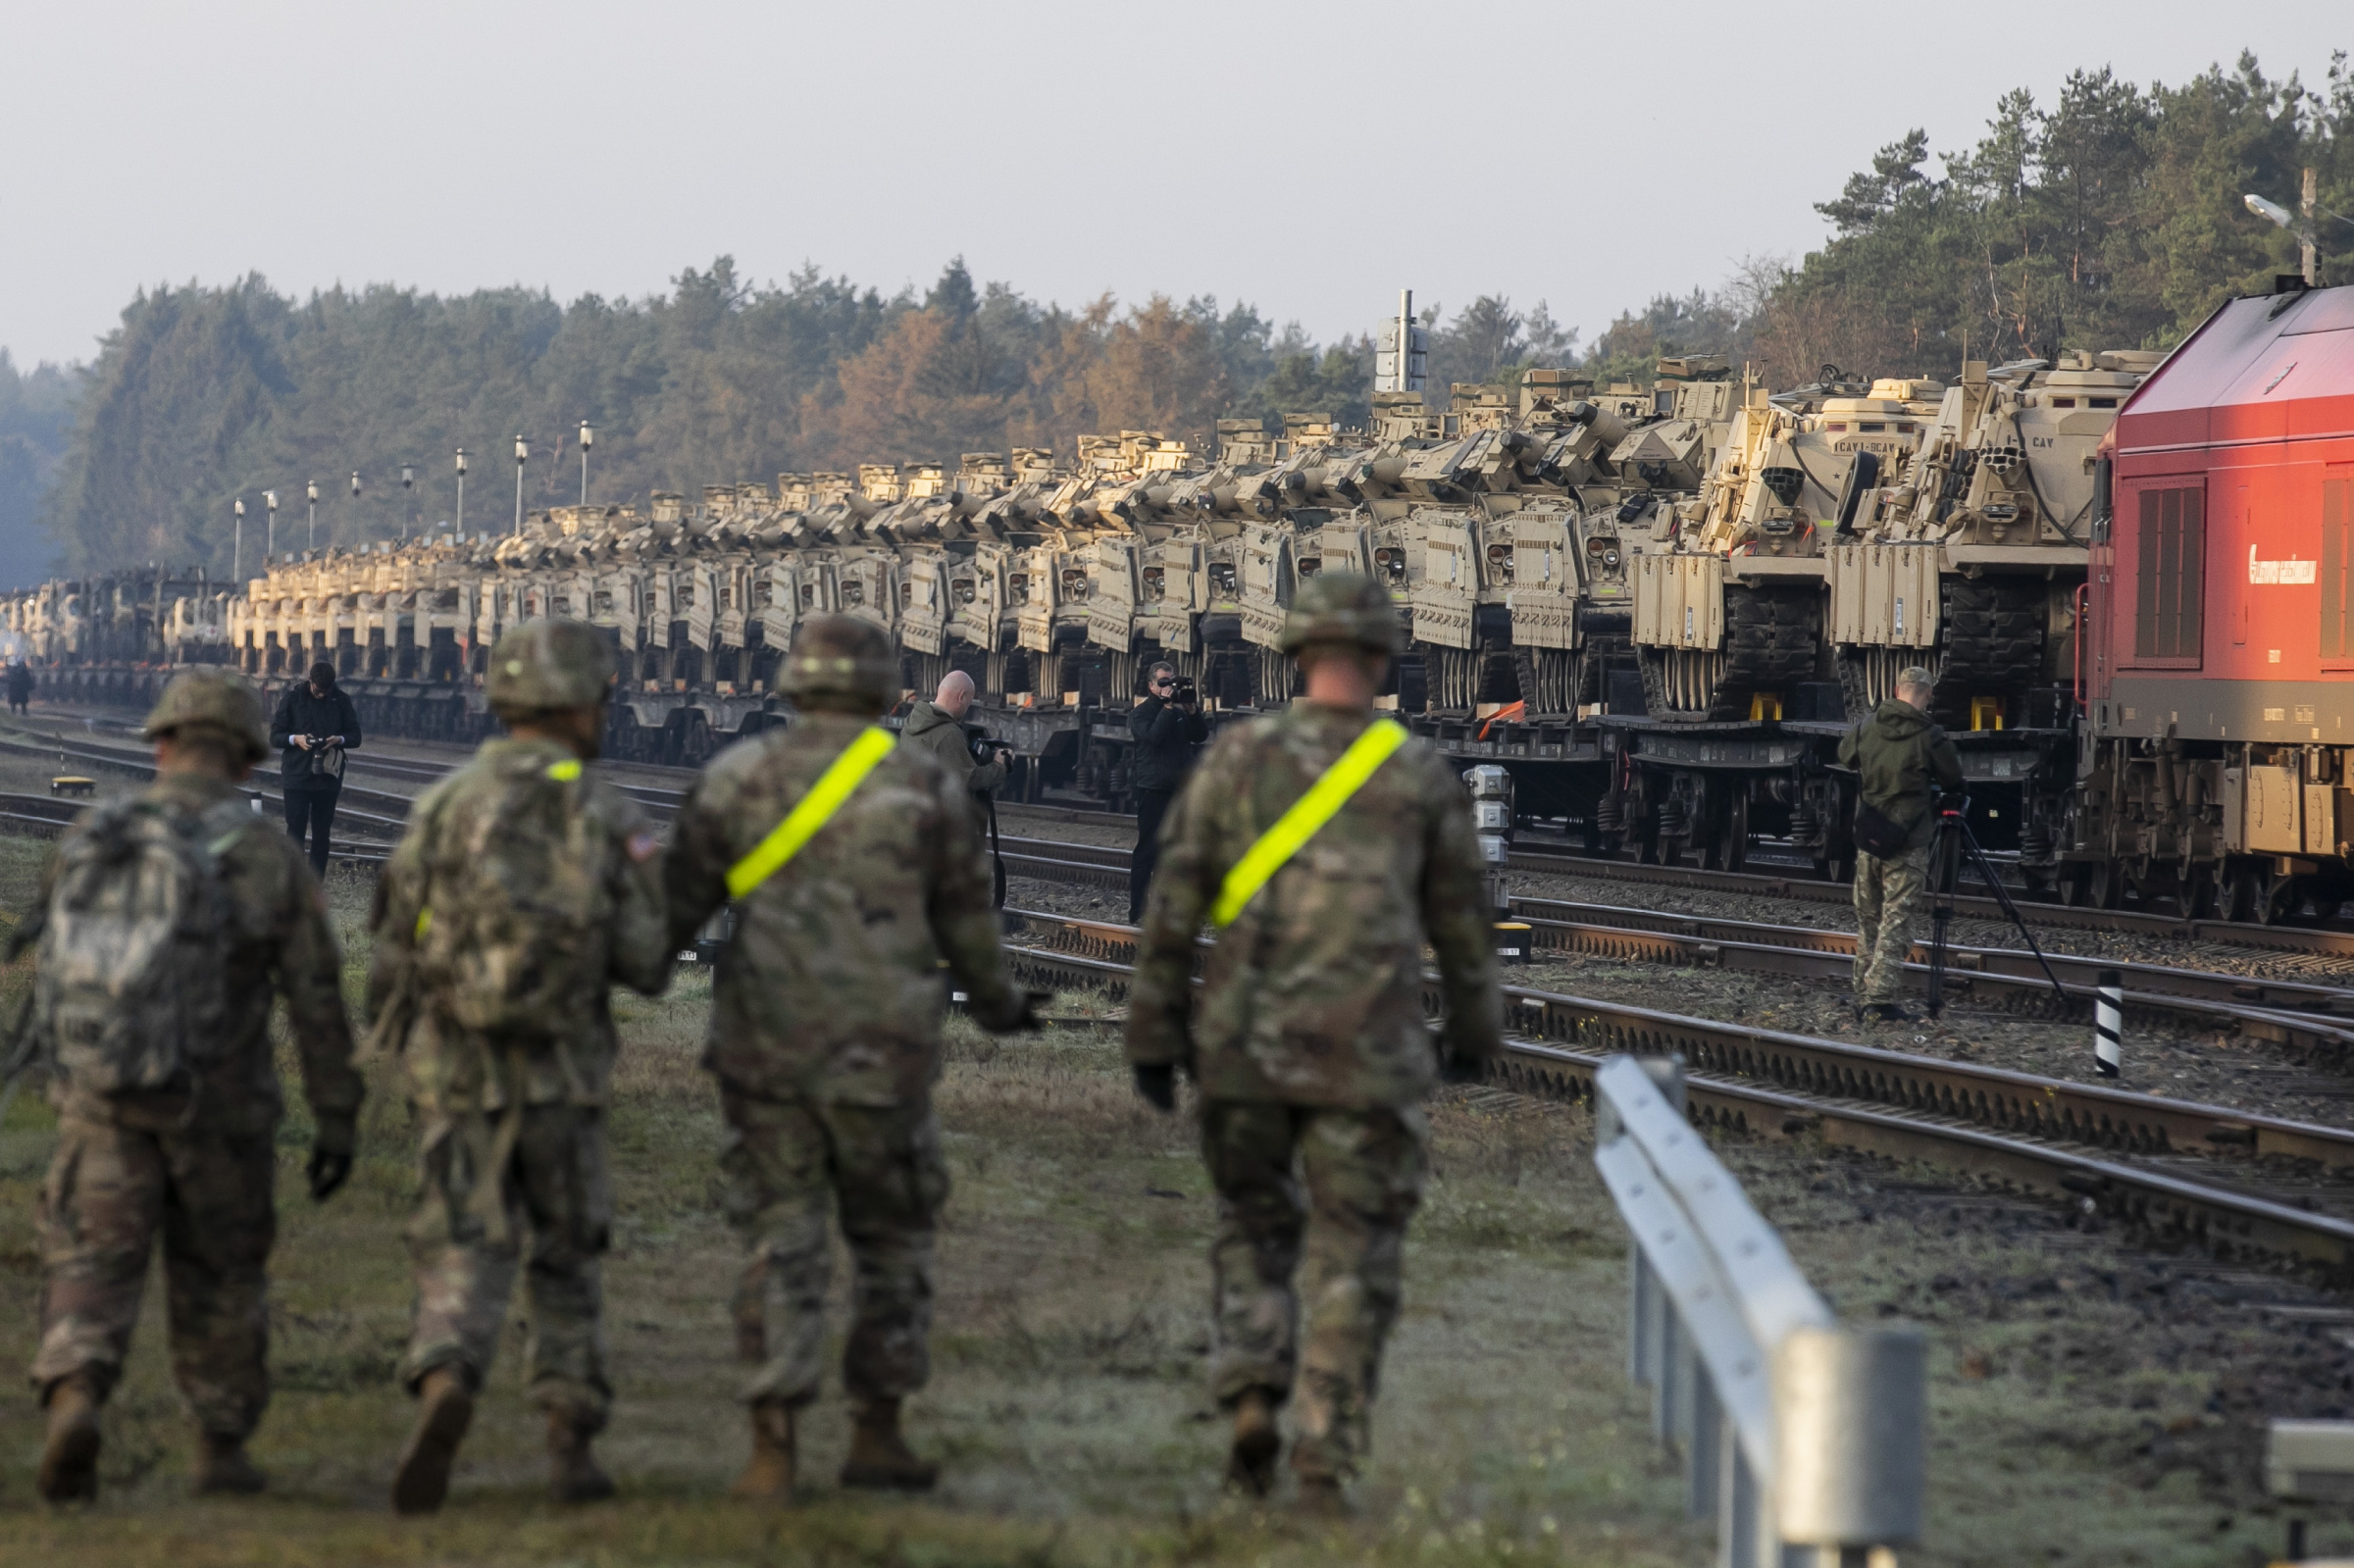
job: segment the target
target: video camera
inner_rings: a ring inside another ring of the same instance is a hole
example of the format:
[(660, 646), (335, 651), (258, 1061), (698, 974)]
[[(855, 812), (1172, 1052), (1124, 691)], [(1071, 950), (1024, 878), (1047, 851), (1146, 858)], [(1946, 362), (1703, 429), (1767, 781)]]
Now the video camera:
[(1194, 679), (1180, 675), (1176, 680), (1175, 685), (1168, 701), (1182, 705), (1192, 704), (1198, 701), (1198, 687)]
[(1010, 749), (1007, 743), (994, 737), (984, 726), (977, 724), (961, 725), (966, 736), (968, 753), (975, 764), (985, 766), (996, 760), (998, 751)]

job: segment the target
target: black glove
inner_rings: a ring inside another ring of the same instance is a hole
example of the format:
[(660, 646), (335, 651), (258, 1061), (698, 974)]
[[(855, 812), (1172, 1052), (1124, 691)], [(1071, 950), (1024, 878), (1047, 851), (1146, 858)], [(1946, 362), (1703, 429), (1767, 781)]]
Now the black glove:
[(1176, 1104), (1175, 1070), (1171, 1064), (1136, 1064), (1133, 1069), (1134, 1083), (1139, 1095), (1160, 1113), (1169, 1114), (1174, 1112)]
[(1486, 1059), (1465, 1056), (1452, 1049), (1442, 1050), (1440, 1061), (1440, 1078), (1445, 1084), (1456, 1085), (1472, 1084), (1485, 1081)]
[(306, 1168), (311, 1195), (315, 1202), (325, 1202), (346, 1183), (353, 1166), (353, 1157), (350, 1153), (330, 1151), (324, 1148), (314, 1147)]

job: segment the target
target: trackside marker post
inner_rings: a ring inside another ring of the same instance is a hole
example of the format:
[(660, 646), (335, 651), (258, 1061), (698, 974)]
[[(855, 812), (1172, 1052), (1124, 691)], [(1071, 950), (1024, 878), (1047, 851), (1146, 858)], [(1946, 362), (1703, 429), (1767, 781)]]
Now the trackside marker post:
[(2115, 1079), (2122, 1075), (2122, 973), (2112, 968), (2098, 972), (2095, 1028), (2096, 1066), (2100, 1077)]

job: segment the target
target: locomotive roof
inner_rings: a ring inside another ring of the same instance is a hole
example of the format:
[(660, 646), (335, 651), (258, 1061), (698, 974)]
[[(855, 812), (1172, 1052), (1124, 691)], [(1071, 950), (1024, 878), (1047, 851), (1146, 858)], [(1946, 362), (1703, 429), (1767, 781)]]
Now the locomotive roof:
[(2120, 412), (2113, 439), (2118, 456), (2214, 444), (2341, 435), (2354, 430), (2354, 285), (2233, 299), (2222, 306), (2132, 393)]

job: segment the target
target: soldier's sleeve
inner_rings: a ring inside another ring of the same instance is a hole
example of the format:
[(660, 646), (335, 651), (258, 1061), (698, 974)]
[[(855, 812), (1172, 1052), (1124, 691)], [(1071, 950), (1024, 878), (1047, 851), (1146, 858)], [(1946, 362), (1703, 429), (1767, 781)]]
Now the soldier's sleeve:
[(614, 792), (618, 807), (612, 825), (616, 847), (610, 874), (609, 894), (613, 911), (609, 944), (609, 973), (613, 981), (646, 995), (658, 994), (667, 986), (678, 945), (670, 939), (663, 881), (663, 859), (659, 839), (641, 811), (632, 802)]
[(1936, 782), (1945, 788), (1952, 789), (1962, 787), (1964, 778), (1957, 749), (1950, 737), (1940, 726), (1932, 729), (1928, 750), (1928, 762)]
[(356, 1145), (356, 1117), (365, 1092), (363, 1079), (353, 1064), (354, 1043), (341, 991), (341, 956), (327, 916), (324, 895), (291, 840), (279, 840), (286, 861), (285, 898), (281, 920), (277, 980), (299, 1055), (305, 1095), (317, 1123), (316, 1144), (329, 1152), (349, 1154)]
[(671, 844), (660, 860), (668, 926), (667, 948), (672, 954), (686, 947), (727, 897), (726, 874), (731, 862), (731, 849), (707, 795), (709, 778), (698, 780), (674, 820)]
[(1244, 793), (1234, 759), (1244, 746), (1239, 734), (1231, 746), (1213, 750), (1174, 799), (1162, 830), (1160, 857), (1148, 899), (1131, 991), (1125, 1049), (1131, 1062), (1140, 1065), (1181, 1065), (1192, 1060), (1190, 1026), (1196, 939), (1227, 867), (1248, 845), (1226, 841), (1239, 835), (1240, 825), (1224, 823), (1222, 807)]
[(967, 992), (969, 1011), (986, 1029), (1007, 1029), (1020, 1021), (1024, 1010), (1024, 993), (1014, 986), (1006, 968), (994, 899), (994, 872), (982, 845), (960, 784), (936, 773), (937, 795), (926, 839), (933, 859), (928, 917), (938, 946), (961, 988)]
[(379, 1018), (406, 980), (416, 947), (418, 922), (425, 906), (426, 884), (424, 842), (428, 804), (423, 801), (413, 810), (412, 823), (380, 875), (371, 917), (371, 961), (367, 999), (370, 1018)]
[(1836, 754), (1839, 765), (1845, 768), (1855, 769), (1859, 766), (1861, 737), (1863, 725), (1859, 724), (1849, 729), (1842, 736)]
[(1423, 926), (1438, 962), (1447, 1013), (1442, 1038), (1458, 1056), (1477, 1060), (1502, 1052), (1502, 1008), (1492, 913), (1485, 905), (1480, 853), (1468, 797), (1459, 782), (1434, 757), (1428, 766), (1426, 833), (1422, 903)]

